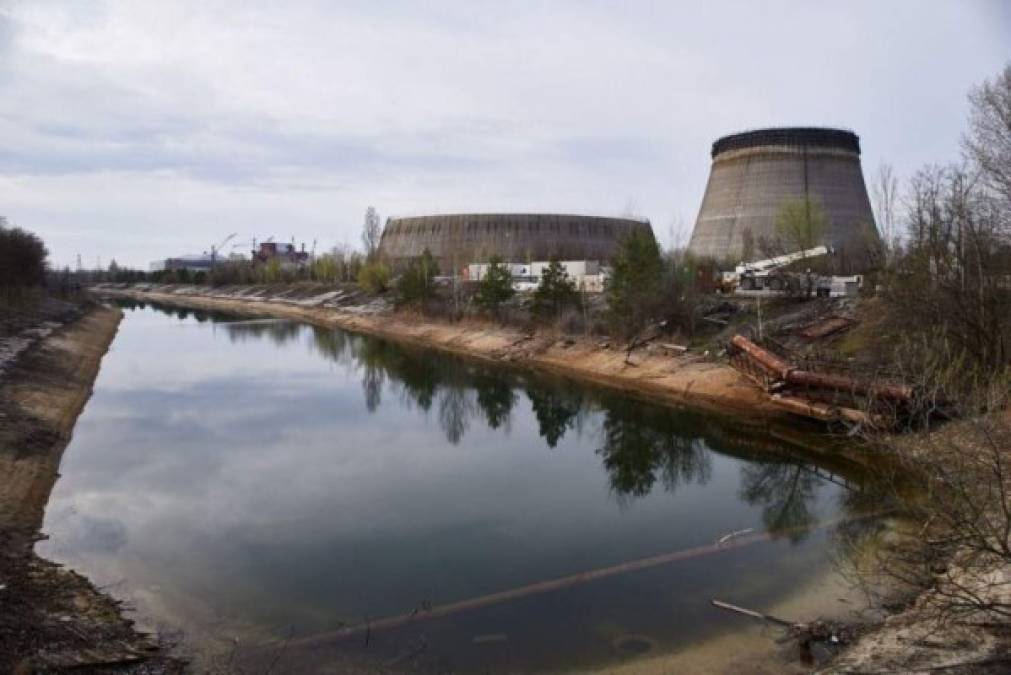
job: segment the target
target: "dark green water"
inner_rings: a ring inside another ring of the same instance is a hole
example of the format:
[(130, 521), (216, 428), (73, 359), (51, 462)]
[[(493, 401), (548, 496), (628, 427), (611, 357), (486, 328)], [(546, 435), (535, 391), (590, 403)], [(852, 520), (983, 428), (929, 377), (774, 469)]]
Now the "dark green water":
[[(536, 378), (347, 333), (282, 321), (252, 320), (135, 305), (127, 313), (69, 446), (48, 508), (41, 554), (70, 565), (134, 604), (146, 623), (224, 640), (241, 635), (244, 647), (258, 635), (299, 638), (384, 616), (400, 614), (713, 542), (730, 531), (772, 532), (767, 542), (636, 571), (370, 635), (368, 647), (336, 644), (309, 660), (374, 659), (393, 668), (429, 667), (457, 672), (519, 672), (620, 661), (639, 651), (675, 650), (739, 624), (740, 618), (711, 609), (710, 597), (763, 608), (826, 569), (831, 553), (831, 527), (805, 529), (853, 513), (865, 495), (824, 478), (754, 434), (740, 434), (709, 420), (561, 380)], [(646, 636), (646, 643), (621, 640), (630, 635)], [(284, 658), (302, 659), (294, 647)]]

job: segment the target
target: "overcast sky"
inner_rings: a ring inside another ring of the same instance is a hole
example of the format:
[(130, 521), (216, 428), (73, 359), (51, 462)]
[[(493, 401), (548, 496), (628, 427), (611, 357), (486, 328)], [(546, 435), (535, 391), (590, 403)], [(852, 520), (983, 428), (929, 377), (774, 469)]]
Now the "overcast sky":
[(459, 211), (549, 211), (620, 215), (630, 207), (651, 220), (660, 239), (667, 242), (672, 222), (682, 221), (686, 241), (705, 187), (711, 142), (720, 135), (753, 127), (801, 124), (847, 127), (860, 134), (867, 179), (887, 160), (903, 178), (924, 163), (957, 160), (969, 87), (994, 75), (1011, 57), (1011, 1), (736, 2), (307, 2), (193, 1), (59, 2), (0, 0), (0, 214), (45, 237), (54, 265), (116, 261), (142, 267), (155, 258), (203, 251), (227, 235), (318, 242), (318, 251), (343, 242), (357, 245), (363, 213), (370, 203), (386, 216)]

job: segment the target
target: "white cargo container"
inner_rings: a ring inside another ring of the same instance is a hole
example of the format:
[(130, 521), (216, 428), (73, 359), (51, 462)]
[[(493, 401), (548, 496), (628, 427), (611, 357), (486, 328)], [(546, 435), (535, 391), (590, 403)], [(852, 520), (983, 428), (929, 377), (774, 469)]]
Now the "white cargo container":
[[(602, 292), (607, 275), (597, 260), (583, 260), (581, 261), (559, 261), (562, 267), (578, 289), (588, 292)], [(536, 289), (544, 272), (551, 265), (550, 261), (536, 261), (528, 263), (504, 263), (509, 270), (513, 281), (513, 288), (519, 292), (529, 292)], [(465, 278), (470, 281), (480, 281), (487, 275), (489, 263), (470, 263), (465, 270)]]

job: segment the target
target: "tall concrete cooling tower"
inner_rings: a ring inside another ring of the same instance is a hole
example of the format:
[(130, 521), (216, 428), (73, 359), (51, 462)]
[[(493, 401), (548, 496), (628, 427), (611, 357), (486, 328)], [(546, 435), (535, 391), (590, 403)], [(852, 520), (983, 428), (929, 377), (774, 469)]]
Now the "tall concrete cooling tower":
[(834, 250), (834, 267), (860, 272), (869, 266), (880, 243), (861, 169), (859, 138), (850, 131), (821, 128), (772, 128), (744, 132), (720, 138), (713, 144), (711, 173), (689, 246), (693, 253), (726, 262), (762, 259), (778, 240), (778, 249), (789, 248), (777, 231), (777, 220), (786, 201), (817, 204), (824, 216), (821, 242)]

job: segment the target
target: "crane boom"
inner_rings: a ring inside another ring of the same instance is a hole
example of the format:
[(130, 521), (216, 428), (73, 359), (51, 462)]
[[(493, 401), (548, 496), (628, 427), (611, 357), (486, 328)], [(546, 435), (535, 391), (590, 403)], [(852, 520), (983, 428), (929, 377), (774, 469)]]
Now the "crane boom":
[(225, 237), (220, 243), (211, 246), (211, 262), (212, 268), (216, 260), (217, 254), (220, 249), (232, 239), (237, 236), (237, 233), (233, 233)]
[(735, 271), (738, 276), (748, 273), (767, 273), (788, 265), (794, 262), (808, 258), (818, 257), (829, 253), (829, 249), (826, 246), (822, 245), (813, 248), (782, 255), (763, 260), (738, 264)]
[(237, 233), (232, 233), (226, 237), (219, 243), (211, 247), (212, 251), (217, 251), (221, 250), (224, 246), (226, 244), (231, 240), (237, 236)]

